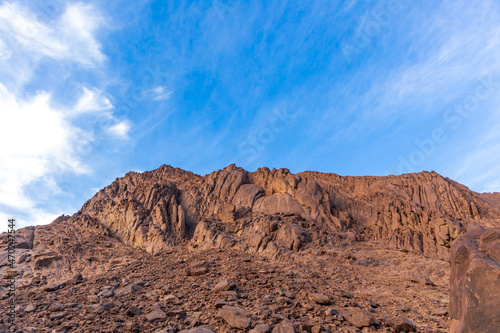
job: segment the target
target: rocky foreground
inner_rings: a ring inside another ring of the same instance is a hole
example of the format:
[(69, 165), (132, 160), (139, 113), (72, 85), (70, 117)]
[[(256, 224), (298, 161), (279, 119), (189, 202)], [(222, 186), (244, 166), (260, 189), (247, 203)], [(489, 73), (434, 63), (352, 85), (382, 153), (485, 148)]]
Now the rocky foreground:
[[(8, 324), (8, 280), (4, 279), (1, 286), (0, 331), (15, 332), (402, 332), (500, 332), (500, 320), (500, 193), (480, 194), (433, 172), (383, 177), (349, 177), (313, 172), (294, 174), (285, 169), (273, 170), (263, 168), (251, 173), (233, 165), (203, 177), (167, 166), (141, 174), (131, 172), (100, 191), (72, 216), (62, 216), (49, 225), (24, 228), (17, 232), (17, 317), (15, 326)], [(0, 273), (8, 278), (7, 237), (4, 233), (0, 238), (3, 248), (0, 254)]]

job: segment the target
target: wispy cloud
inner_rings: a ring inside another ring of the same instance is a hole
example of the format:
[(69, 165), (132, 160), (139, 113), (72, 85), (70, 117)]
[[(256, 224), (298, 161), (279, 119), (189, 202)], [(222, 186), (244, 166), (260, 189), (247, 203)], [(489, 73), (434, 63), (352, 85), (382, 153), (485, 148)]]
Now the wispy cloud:
[[(430, 8), (422, 6), (411, 6), (400, 15), (401, 19), (390, 26), (386, 34), (377, 35), (377, 45), (365, 50), (365, 61), (359, 70), (352, 73), (350, 79), (341, 87), (335, 86), (330, 93), (331, 112), (320, 113), (311, 136), (326, 136), (328, 132), (334, 132), (330, 137), (332, 144), (339, 146), (376, 135), (384, 130), (386, 136), (403, 128), (412, 128), (411, 123), (424, 122), (430, 135), (434, 127), (446, 125), (443, 119), (445, 113), (454, 107), (455, 102), (463, 102), (465, 96), (470, 95), (482, 80), (489, 75), (500, 78), (500, 7), (495, 1), (484, 1), (479, 4), (463, 1), (445, 1)], [(487, 153), (475, 157), (476, 162), (463, 164), (466, 153), (462, 150), (439, 165), (424, 162), (419, 168), (429, 168), (450, 171), (447, 175), (460, 177), (458, 172), (452, 172), (448, 165), (462, 165), (460, 174), (465, 175), (467, 168), (473, 168), (474, 164), (488, 164)], [(481, 118), (486, 119), (495, 112), (498, 103), (481, 104)], [(418, 132), (412, 133), (413, 128), (404, 133), (403, 139), (410, 139), (406, 155), (416, 148), (412, 141), (420, 138)], [(462, 179), (479, 189), (487, 185), (484, 178), (477, 175)], [(483, 123), (468, 121), (464, 128), (476, 127), (474, 138), (480, 137), (484, 132)], [(437, 147), (435, 154), (444, 154), (448, 144)], [(455, 131), (445, 133), (450, 138)], [(397, 173), (397, 164), (392, 172)], [(386, 140), (385, 147), (391, 147)], [(324, 152), (324, 147), (320, 146), (319, 150)], [(397, 36), (405, 35), (404, 40)], [(344, 105), (343, 100), (350, 102)]]
[[(58, 179), (63, 174), (81, 175), (91, 172), (91, 168), (82, 155), (96, 138), (94, 125), (106, 118), (105, 127), (101, 129), (112, 138), (123, 140), (128, 138), (127, 134), (131, 125), (127, 119), (118, 120), (113, 115), (113, 105), (105, 92), (84, 82), (73, 83), (80, 87), (76, 97), (62, 104), (60, 100), (69, 96), (55, 96), (50, 84), (42, 90), (30, 91), (27, 87), (34, 80), (36, 71), (43, 64), (54, 64), (44, 70), (54, 70), (63, 81), (72, 73), (75, 64), (84, 69), (93, 69), (103, 64), (106, 58), (97, 37), (106, 24), (97, 7), (80, 3), (67, 3), (61, 9), (60, 15), (47, 22), (41, 21), (30, 8), (14, 2), (5, 2), (0, 5), (0, 139), (2, 143), (0, 173), (0, 217), (15, 215), (21, 216), (21, 226), (51, 222), (61, 212), (56, 204), (49, 204), (51, 197), (62, 193)], [(46, 194), (44, 198), (35, 194), (42, 191)], [(45, 61), (57, 60), (57, 64)]]
[(104, 93), (95, 87), (91, 88), (83, 87), (83, 92), (81, 96), (78, 100), (73, 110), (76, 114), (80, 114), (88, 112), (102, 112), (103, 116), (110, 117), (113, 106), (109, 100), (104, 94)]
[[(413, 30), (405, 32), (411, 44), (401, 55), (391, 54), (394, 59), (391, 68), (368, 67), (369, 72), (364, 71), (353, 77), (350, 93), (359, 93), (360, 80), (375, 77), (370, 88), (360, 96), (362, 103), (370, 106), (357, 115), (358, 120), (369, 122), (376, 120), (383, 122), (388, 117), (400, 117), (405, 108), (408, 113), (414, 112), (413, 106), (418, 105), (420, 115), (442, 111), (440, 105), (452, 102), (472, 85), (476, 85), (479, 80), (489, 73), (500, 72), (500, 59), (496, 56), (500, 51), (500, 17), (498, 13), (498, 5), (492, 1), (485, 1), (478, 5), (461, 1), (446, 1), (423, 21), (425, 10), (416, 8), (405, 13), (402, 20), (405, 25), (418, 19), (420, 24), (412, 24)], [(401, 30), (395, 27), (393, 33), (400, 33)], [(359, 102), (354, 106), (364, 106)]]
[[(454, 179), (467, 185), (479, 191), (492, 192), (500, 192), (500, 111), (496, 108), (495, 113), (481, 121), (475, 120), (483, 130), (477, 130), (476, 126), (464, 129), (464, 134), (466, 134), (466, 142), (459, 147), (455, 147), (452, 151), (450, 155), (455, 155), (453, 163), (449, 163), (445, 169), (447, 174)], [(500, 102), (500, 96), (497, 96), (495, 106)]]
[(59, 18), (50, 24), (39, 21), (31, 10), (13, 2), (5, 2), (0, 7), (0, 31), (3, 36), (8, 36), (10, 47), (29, 53), (31, 58), (36, 55), (49, 57), (55, 59), (80, 63), (86, 65), (93, 65), (100, 64), (106, 59), (95, 37), (96, 33), (104, 22), (97, 9), (93, 6), (80, 3), (71, 3), (66, 5), (64, 12)]
[(168, 90), (164, 87), (162, 86), (158, 86), (146, 92), (147, 93), (151, 94), (153, 96), (153, 100), (158, 101), (166, 100), (169, 99), (172, 93), (173, 92)]
[(118, 139), (125, 140), (129, 138), (128, 135), (129, 132), (131, 127), (130, 122), (127, 120), (123, 120), (107, 128), (107, 132), (113, 137)]

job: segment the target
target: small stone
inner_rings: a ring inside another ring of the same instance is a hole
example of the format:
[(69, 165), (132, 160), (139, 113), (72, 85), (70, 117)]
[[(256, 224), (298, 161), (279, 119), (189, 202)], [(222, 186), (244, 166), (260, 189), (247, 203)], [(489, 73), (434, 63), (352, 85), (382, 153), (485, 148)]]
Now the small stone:
[(128, 308), (125, 314), (131, 317), (136, 316), (141, 314), (141, 309), (135, 306), (132, 306)]
[(366, 327), (370, 326), (370, 325), (374, 324), (374, 319), (370, 316), (364, 311), (360, 308), (354, 307), (349, 307), (342, 310), (341, 309), (341, 313), (345, 320), (349, 322), (350, 324), (359, 328)]
[(165, 296), (163, 300), (165, 303), (170, 304), (170, 303), (174, 304), (178, 304), (180, 302), (178, 298), (178, 297), (175, 296), (171, 294), (170, 294), (166, 296)]
[(146, 319), (150, 322), (154, 322), (156, 321), (163, 320), (166, 318), (166, 314), (160, 309), (155, 309), (148, 314), (146, 315)]
[(57, 313), (53, 313), (48, 317), (52, 320), (59, 320), (67, 316), (67, 313), (65, 312), (55, 312)]
[(87, 297), (87, 301), (91, 303), (99, 303), (99, 297), (96, 295), (88, 295)]
[(84, 314), (86, 314), (95, 313), (96, 309), (101, 305), (98, 304), (88, 304), (84, 306), (82, 310)]
[(115, 294), (114, 293), (113, 290), (109, 289), (110, 288), (106, 288), (102, 290), (99, 294), (99, 296), (106, 298), (111, 297)]
[(237, 297), (237, 292), (234, 290), (229, 290), (225, 291), (221, 291), (220, 293), (223, 295), (234, 297)]
[(276, 319), (280, 322), (284, 320), (288, 320), (288, 318), (283, 315), (279, 313), (273, 313), (272, 316), (272, 318)]
[(335, 309), (331, 308), (329, 310), (328, 308), (325, 312), (325, 316), (329, 317), (332, 316), (333, 316), (337, 314), (337, 311)]
[(273, 328), (272, 333), (297, 333), (297, 329), (295, 327), (290, 321), (287, 320), (282, 322), (278, 325)]
[(310, 311), (314, 309), (314, 306), (308, 302), (304, 304), (303, 303), (303, 307), (308, 311)]
[(283, 297), (281, 296), (276, 298), (276, 303), (290, 304), (291, 303), (291, 299), (287, 297)]
[(113, 302), (105, 302), (107, 303), (103, 303), (102, 305), (105, 310), (109, 310), (113, 308), (115, 306)]
[(217, 300), (215, 303), (215, 307), (218, 309), (223, 307), (223, 306), (227, 305), (227, 302), (224, 300)]
[(96, 309), (95, 307), (94, 313), (99, 314), (101, 314), (105, 312), (105, 308), (101, 305), (98, 305)]
[(184, 330), (179, 331), (178, 333), (215, 333), (209, 328), (211, 327), (205, 326), (200, 326), (202, 327), (198, 327)]
[(225, 278), (225, 279), (220, 280), (212, 289), (212, 291), (225, 291), (232, 290), (236, 289), (236, 284), (232, 283), (230, 280)]
[(311, 333), (319, 333), (324, 331), (324, 329), (322, 325), (316, 325), (311, 328)]
[(257, 324), (253, 329), (248, 332), (251, 333), (268, 333), (270, 330), (270, 326), (267, 324)]
[(134, 322), (127, 322), (125, 325), (125, 329), (126, 331), (135, 332), (139, 332), (139, 327), (138, 323)]
[(223, 306), (221, 312), (221, 316), (228, 324), (230, 326), (234, 328), (245, 329), (249, 327), (251, 323), (251, 319), (250, 318), (251, 314), (249, 311), (239, 307), (227, 306)]
[(362, 331), (358, 329), (359, 328), (353, 326), (349, 326), (348, 328), (347, 326), (347, 331), (350, 333), (362, 333)]
[(397, 332), (403, 331), (406, 332), (411, 332), (416, 331), (416, 327), (414, 325), (409, 319), (405, 318), (392, 318), (387, 321), (387, 325), (394, 328)]
[(83, 277), (81, 273), (79, 273), (74, 276), (73, 275), (72, 281), (74, 284), (78, 284), (83, 282)]
[(432, 286), (436, 285), (432, 282), (428, 276), (424, 276), (422, 273), (418, 272), (411, 274), (410, 280), (413, 282), (418, 283), (425, 285), (429, 285)]
[(210, 263), (208, 261), (204, 260), (199, 260), (195, 261), (190, 265), (191, 269), (202, 267), (209, 267), (210, 265)]
[(128, 295), (133, 293), (141, 289), (141, 286), (138, 284), (130, 284), (126, 286), (118, 289), (114, 293), (116, 297), (118, 297)]
[(65, 333), (67, 332), (67, 328), (66, 327), (62, 327), (58, 329), (54, 329), (53, 328), (52, 333)]
[(171, 309), (173, 310), (168, 310), (166, 313), (167, 316), (170, 317), (185, 318), (186, 314), (184, 310), (180, 309)]
[(31, 302), (25, 309), (26, 312), (31, 312), (35, 311), (35, 307)]
[(411, 310), (410, 307), (409, 307), (406, 305), (400, 305), (399, 308), (400, 311), (405, 312), (409, 312)]
[(445, 308), (439, 308), (432, 311), (432, 315), (439, 316), (446, 316), (448, 314), (448, 310)]
[(205, 274), (208, 273), (208, 268), (206, 267), (196, 267), (198, 268), (193, 268), (187, 271), (187, 275), (190, 276), (200, 276)]
[(26, 261), (29, 257), (30, 256), (26, 253), (22, 253), (16, 260), (16, 263), (20, 264)]
[(331, 303), (331, 301), (328, 296), (318, 293), (310, 293), (309, 296), (310, 299), (316, 303), (326, 305)]
[(59, 312), (63, 307), (63, 305), (58, 303), (53, 303), (49, 308), (48, 310), (52, 312)]

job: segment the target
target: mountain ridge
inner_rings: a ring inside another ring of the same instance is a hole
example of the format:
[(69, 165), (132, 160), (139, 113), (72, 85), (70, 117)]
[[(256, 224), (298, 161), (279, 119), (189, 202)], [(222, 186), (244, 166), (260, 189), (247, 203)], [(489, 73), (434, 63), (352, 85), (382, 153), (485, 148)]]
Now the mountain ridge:
[[(370, 230), (370, 238), (376, 232), (373, 227), (378, 222), (372, 211), (361, 212), (348, 205), (360, 205), (362, 201), (370, 203), (366, 209), (377, 209), (377, 214), (382, 215), (381, 227), (391, 229), (387, 220), (393, 218), (403, 226), (408, 225), (412, 232), (422, 220), (427, 223), (432, 219), (442, 218), (441, 225), (451, 225), (455, 234), (450, 235), (453, 239), (466, 229), (460, 224), (479, 219), (494, 219), (500, 215), (496, 207), (481, 194), (470, 190), (465, 186), (434, 172), (425, 172), (399, 175), (379, 176), (340, 176), (336, 174), (311, 171), (306, 171), (294, 174), (287, 169), (276, 169), (260, 168), (253, 172), (249, 172), (232, 164), (225, 168), (202, 176), (163, 164), (157, 169), (141, 173), (129, 172), (101, 190), (84, 204), (79, 212), (97, 216), (105, 201), (115, 197), (114, 191), (120, 191), (135, 208), (138, 215), (129, 225), (118, 227), (115, 222), (101, 216), (105, 226), (127, 242), (140, 243), (152, 239), (153, 243), (158, 243), (161, 236), (187, 237), (192, 236), (198, 222), (206, 218), (224, 219), (223, 215), (229, 216), (232, 212), (222, 214), (222, 204), (231, 204), (237, 191), (241, 185), (254, 185), (260, 187), (253, 189), (269, 197), (287, 194), (293, 198), (283, 197), (290, 202), (279, 204), (274, 213), (284, 215), (303, 214), (302, 218), (335, 225), (338, 231), (346, 231), (345, 223), (355, 219), (361, 229), (368, 226), (358, 222), (367, 223)], [(160, 185), (164, 187), (160, 196), (167, 194), (169, 203), (164, 200), (157, 208), (156, 196)], [(153, 219), (153, 224), (165, 229), (158, 233), (150, 230), (148, 222), (142, 223), (144, 219)], [(134, 232), (142, 225), (145, 233), (150, 232), (148, 239), (142, 239), (145, 234), (132, 235), (127, 230)], [(404, 241), (400, 245), (409, 250), (415, 250), (415, 246), (408, 244), (413, 242), (413, 235), (408, 243)], [(405, 223), (409, 215), (411, 220), (414, 213), (418, 214), (416, 223)], [(288, 205), (294, 205), (297, 212), (281, 211)], [(141, 190), (135, 185), (142, 182), (150, 193), (144, 193), (146, 189)], [(167, 214), (170, 218), (165, 221), (165, 206), (173, 206)], [(449, 247), (444, 230), (441, 244)], [(441, 250), (436, 256), (444, 259), (447, 254)], [(208, 205), (197, 201), (194, 197), (208, 200)], [(429, 249), (419, 249), (426, 255), (433, 255)], [(384, 197), (385, 203), (377, 202), (376, 196)], [(437, 216), (429, 218), (424, 211), (428, 211)], [(307, 212), (296, 214), (302, 206)], [(99, 207), (89, 208), (100, 200)], [(170, 233), (166, 233), (166, 224), (170, 227)], [(448, 198), (439, 199), (443, 192)], [(308, 187), (306, 183), (309, 178), (312, 185)], [(113, 206), (106, 207), (114, 211)]]

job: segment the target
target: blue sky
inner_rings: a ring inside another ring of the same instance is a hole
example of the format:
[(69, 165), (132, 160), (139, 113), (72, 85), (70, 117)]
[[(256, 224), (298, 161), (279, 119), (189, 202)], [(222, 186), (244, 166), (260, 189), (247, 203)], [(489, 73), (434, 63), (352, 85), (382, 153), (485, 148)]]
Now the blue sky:
[(477, 191), (500, 191), (500, 8), (496, 1), (426, 1), (404, 4), (398, 1), (255, 1), (215, 0), (195, 2), (167, 1), (75, 2), (54, 0), (38, 1), (0, 1), (0, 219), (16, 216), (21, 226), (48, 223), (62, 213), (73, 214), (93, 193), (129, 171), (147, 171), (167, 163), (202, 175), (234, 163), (250, 171), (262, 166), (288, 168), (293, 172), (315, 170), (343, 175), (384, 175), (433, 170), (462, 183)]

